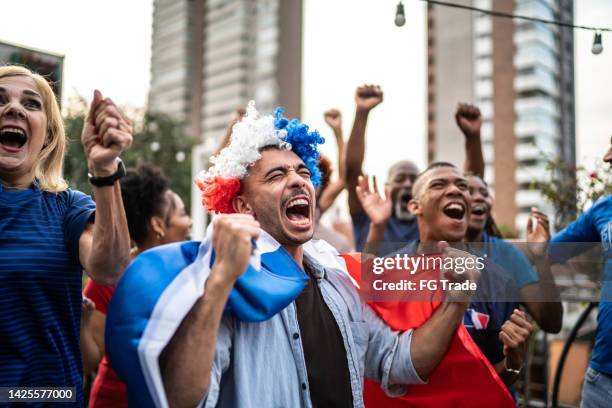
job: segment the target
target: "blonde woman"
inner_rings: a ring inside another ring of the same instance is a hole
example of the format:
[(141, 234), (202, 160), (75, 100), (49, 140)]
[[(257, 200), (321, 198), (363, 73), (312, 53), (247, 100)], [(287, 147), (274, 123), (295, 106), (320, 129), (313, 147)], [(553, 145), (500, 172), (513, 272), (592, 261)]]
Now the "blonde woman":
[(131, 127), (113, 102), (96, 91), (82, 134), (82, 142), (87, 160), (96, 204), (85, 194), (70, 189), (61, 177), (66, 138), (58, 105), (50, 86), (44, 78), (22, 67), (5, 66), (0, 69), (0, 387), (73, 387), (77, 404), (83, 405), (81, 356), (79, 350), (79, 328), (81, 308), (81, 277), (83, 268), (96, 281), (112, 285), (118, 280), (129, 259), (129, 235), (118, 179), (126, 172), (117, 156), (132, 143)]

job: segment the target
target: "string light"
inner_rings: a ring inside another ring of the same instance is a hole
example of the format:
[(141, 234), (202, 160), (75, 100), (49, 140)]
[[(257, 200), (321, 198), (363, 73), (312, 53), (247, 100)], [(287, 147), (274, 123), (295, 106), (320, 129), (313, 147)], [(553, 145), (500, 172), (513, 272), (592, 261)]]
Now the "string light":
[(603, 50), (602, 37), (601, 33), (595, 33), (594, 40), (592, 48), (592, 53), (596, 55), (600, 55)]
[[(578, 25), (557, 20), (551, 20), (528, 16), (520, 15), (493, 10), (489, 10), (472, 6), (459, 4), (438, 0), (419, 0), (430, 4), (455, 8), (473, 11), (496, 17), (508, 18), (536, 22), (570, 28), (594, 31), (596, 32), (592, 49), (593, 54), (599, 54), (603, 51), (602, 38), (602, 32), (612, 32), (612, 28), (598, 27)], [(397, 7), (397, 10), (395, 23), (399, 26), (403, 25), (405, 21), (403, 6), (400, 2)], [(402, 23), (398, 25), (398, 20), (401, 5), (401, 9), (402, 15), (404, 19)]]
[(400, 27), (404, 25), (406, 20), (405, 15), (404, 6), (401, 1), (400, 1), (397, 6), (396, 10), (395, 23), (396, 26)]

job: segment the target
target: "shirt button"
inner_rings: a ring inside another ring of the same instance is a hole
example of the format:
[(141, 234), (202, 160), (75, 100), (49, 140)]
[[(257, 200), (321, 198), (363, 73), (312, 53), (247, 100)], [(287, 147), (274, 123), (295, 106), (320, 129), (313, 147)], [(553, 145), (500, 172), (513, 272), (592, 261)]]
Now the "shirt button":
[(307, 386), (306, 387), (306, 383), (302, 383), (301, 385), (303, 390), (306, 390)]
[(292, 337), (293, 337), (294, 340), (297, 340), (299, 338), (299, 334), (297, 333), (298, 332), (294, 333)]

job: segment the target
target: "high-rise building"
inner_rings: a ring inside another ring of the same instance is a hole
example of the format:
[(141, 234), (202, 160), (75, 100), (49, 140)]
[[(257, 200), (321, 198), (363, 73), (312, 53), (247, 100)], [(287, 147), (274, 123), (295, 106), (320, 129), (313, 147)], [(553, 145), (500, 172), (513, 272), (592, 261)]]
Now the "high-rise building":
[[(552, 207), (546, 203), (539, 191), (532, 189), (533, 183), (547, 181), (545, 157), (561, 157), (569, 165), (575, 164), (575, 117), (574, 94), (573, 35), (572, 29), (531, 21), (501, 18), (454, 8), (428, 5), (428, 161), (445, 160), (462, 166), (465, 153), (456, 147), (463, 145), (462, 136), (455, 123), (454, 114), (457, 103), (463, 101), (479, 105), (483, 115), (482, 139), (485, 162), (485, 178), (493, 190), (496, 198), (494, 211), (498, 224), (519, 231), (524, 230), (530, 209), (533, 205), (552, 214)], [(461, 0), (456, 3), (537, 18), (573, 23), (573, 0)]]
[(201, 30), (201, 24), (203, 17), (203, 1), (181, 0), (155, 0), (153, 10), (152, 46), (151, 61), (151, 78), (148, 105), (148, 111), (164, 113), (186, 124), (188, 133), (192, 135), (199, 135), (199, 108), (197, 104), (200, 100), (202, 54), (201, 50), (203, 34)]
[(215, 143), (223, 133), (232, 112), (239, 107), (245, 107), (248, 100), (254, 99), (260, 112), (270, 112), (280, 103), (290, 115), (299, 116), (301, 108), (301, 40), (302, 12), (301, 1), (263, 0), (206, 0), (204, 9), (205, 13), (203, 28), (204, 32), (201, 117), (202, 134), (208, 143)]
[[(260, 112), (269, 113), (278, 105), (285, 107), (287, 116), (299, 117), (301, 113), (302, 43), (302, 0), (154, 0), (149, 110), (168, 114), (186, 123), (188, 132), (202, 143), (193, 151), (192, 164), (194, 175), (208, 165), (208, 156), (218, 145), (233, 113), (238, 107), (245, 107), (249, 100), (254, 99)], [(192, 194), (192, 214), (194, 218), (194, 236), (200, 236), (199, 227), (204, 225), (198, 194)]]

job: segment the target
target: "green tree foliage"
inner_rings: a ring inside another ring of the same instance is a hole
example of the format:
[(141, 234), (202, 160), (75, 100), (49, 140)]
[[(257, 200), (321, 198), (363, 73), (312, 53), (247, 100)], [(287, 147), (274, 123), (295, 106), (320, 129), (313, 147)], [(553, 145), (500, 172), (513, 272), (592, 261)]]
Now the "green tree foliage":
[(64, 123), (67, 140), (67, 147), (64, 162), (64, 176), (72, 189), (75, 189), (91, 195), (91, 187), (88, 182), (87, 173), (88, 173), (87, 164), (81, 143), (80, 138), (87, 110), (87, 103), (82, 96), (70, 102), (68, 111), (64, 118)]
[(594, 203), (601, 198), (612, 193), (612, 173), (605, 169), (600, 165), (594, 170), (589, 170), (582, 166), (570, 166), (558, 157), (552, 158), (544, 155), (546, 166), (549, 176), (549, 181), (544, 183), (532, 182), (532, 188), (540, 190), (547, 201), (554, 205), (555, 211), (555, 227), (558, 231), (573, 221)]
[[(171, 181), (171, 187), (184, 201), (189, 212), (192, 179), (191, 170), (191, 151), (195, 141), (185, 133), (183, 124), (163, 114), (148, 114), (140, 115), (136, 113), (132, 117), (141, 116), (133, 120), (134, 136), (132, 147), (122, 154), (122, 159), (127, 167), (135, 167), (141, 164), (150, 163), (159, 166)], [(87, 103), (83, 98), (79, 98), (71, 103), (64, 120), (68, 142), (68, 146), (65, 161), (64, 175), (72, 188), (91, 194), (91, 188), (87, 179), (87, 166), (80, 140), (80, 136), (87, 111)]]

